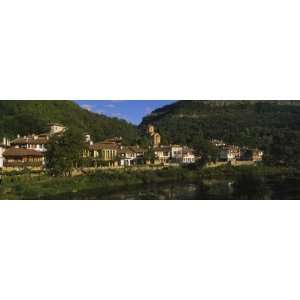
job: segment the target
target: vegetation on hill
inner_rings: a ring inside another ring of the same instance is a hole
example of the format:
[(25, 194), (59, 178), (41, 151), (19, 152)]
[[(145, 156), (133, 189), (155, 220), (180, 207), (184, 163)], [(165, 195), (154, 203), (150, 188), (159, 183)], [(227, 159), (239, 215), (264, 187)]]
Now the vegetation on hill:
[(53, 122), (57, 122), (62, 123), (69, 128), (79, 129), (86, 132), (90, 133), (92, 137), (96, 142), (113, 136), (122, 136), (126, 143), (134, 143), (138, 138), (138, 132), (135, 126), (123, 120), (116, 118), (112, 118), (94, 113), (84, 109), (72, 101), (0, 101), (0, 138), (4, 136), (14, 138), (17, 134), (26, 135), (32, 133), (39, 133), (46, 132), (48, 123)]
[(157, 109), (144, 118), (140, 126), (140, 130), (145, 130), (146, 126), (151, 123), (156, 126), (161, 135), (164, 143), (173, 143), (186, 144), (198, 149), (206, 141), (211, 138), (222, 139), (226, 142), (241, 146), (256, 147), (262, 149), (265, 153), (266, 160), (270, 164), (281, 164), (286, 165), (299, 164), (300, 160), (300, 101), (179, 101), (173, 104)]

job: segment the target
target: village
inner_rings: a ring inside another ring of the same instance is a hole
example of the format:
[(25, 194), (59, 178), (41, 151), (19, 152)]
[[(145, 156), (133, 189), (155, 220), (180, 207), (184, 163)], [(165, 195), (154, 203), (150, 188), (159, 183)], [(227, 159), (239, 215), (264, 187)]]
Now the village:
[[(83, 160), (89, 161), (89, 166), (95, 168), (121, 168), (146, 165), (161, 166), (176, 166), (193, 164), (202, 157), (196, 156), (194, 149), (184, 145), (163, 145), (161, 142), (161, 135), (155, 131), (154, 125), (149, 125), (147, 129), (147, 134), (151, 142), (151, 144), (148, 149), (143, 148), (138, 145), (124, 146), (122, 137), (114, 137), (98, 142), (94, 143), (89, 133), (85, 133), (85, 148), (82, 154)], [(55, 135), (62, 135), (67, 129), (63, 124), (55, 123), (50, 123), (48, 132), (40, 134), (30, 134), (26, 136), (17, 135), (16, 139), (10, 140), (5, 137), (0, 145), (0, 169), (4, 172), (27, 169), (32, 170), (43, 170), (46, 168), (45, 159), (45, 155), (50, 138)], [(263, 156), (263, 151), (256, 149), (251, 149), (234, 145), (229, 145), (221, 140), (212, 139), (210, 142), (218, 148), (218, 158), (216, 163), (225, 163), (234, 164), (241, 162), (255, 163), (261, 161)], [(150, 150), (154, 155), (153, 160), (147, 156)]]

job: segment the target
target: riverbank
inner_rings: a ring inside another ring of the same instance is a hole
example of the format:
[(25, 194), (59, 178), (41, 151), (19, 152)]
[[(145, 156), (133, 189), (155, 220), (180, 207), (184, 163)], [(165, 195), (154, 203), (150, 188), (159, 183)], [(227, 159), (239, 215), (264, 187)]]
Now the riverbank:
[[(227, 165), (214, 168), (205, 168), (201, 170), (178, 167), (171, 167), (155, 170), (138, 170), (128, 169), (106, 170), (99, 170), (82, 175), (71, 177), (51, 177), (43, 173), (29, 174), (16, 174), (3, 177), (0, 187), (0, 199), (103, 199), (106, 195), (109, 200), (111, 194), (119, 195), (128, 193), (133, 190), (147, 190), (150, 194), (152, 189), (159, 190), (164, 185), (168, 185), (177, 186), (183, 189), (189, 184), (193, 184), (197, 189), (197, 195), (198, 199), (242, 199), (261, 199), (279, 197), (291, 199), (300, 198), (300, 171), (297, 169), (282, 167), (270, 167), (262, 165), (250, 166), (246, 165), (242, 166), (229, 166)], [(155, 199), (155, 195), (151, 195), (151, 199)]]
[(98, 170), (89, 174), (70, 177), (51, 177), (45, 174), (27, 174), (8, 176), (3, 177), (0, 187), (0, 199), (66, 199), (80, 197), (84, 195), (88, 195), (90, 191), (95, 189), (104, 194), (111, 192), (121, 191), (135, 186), (167, 183), (172, 182), (197, 182), (199, 178), (198, 172), (178, 167), (166, 168), (159, 170), (129, 170), (124, 169), (118, 170)]

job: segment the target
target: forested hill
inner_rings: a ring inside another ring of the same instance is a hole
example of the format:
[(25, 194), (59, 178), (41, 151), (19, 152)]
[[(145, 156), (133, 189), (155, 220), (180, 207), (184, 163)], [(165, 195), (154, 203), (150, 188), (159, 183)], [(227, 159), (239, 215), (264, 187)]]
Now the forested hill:
[(31, 133), (41, 133), (47, 131), (47, 124), (50, 122), (59, 122), (70, 128), (71, 127), (83, 130), (91, 134), (95, 141), (114, 136), (123, 136), (128, 143), (134, 142), (138, 136), (137, 128), (124, 120), (116, 118), (112, 118), (97, 114), (84, 109), (72, 101), (0, 101), (0, 138), (4, 136), (12, 138), (18, 134), (25, 135)]
[(206, 139), (215, 138), (222, 139), (227, 142), (239, 145), (245, 145), (253, 147), (258, 147), (266, 150), (274, 140), (275, 136), (288, 146), (295, 142), (290, 140), (299, 137), (300, 129), (300, 101), (179, 101), (173, 104), (157, 109), (143, 119), (140, 128), (144, 128), (150, 123), (155, 125), (162, 136), (162, 143), (177, 143), (193, 145), (202, 135)]

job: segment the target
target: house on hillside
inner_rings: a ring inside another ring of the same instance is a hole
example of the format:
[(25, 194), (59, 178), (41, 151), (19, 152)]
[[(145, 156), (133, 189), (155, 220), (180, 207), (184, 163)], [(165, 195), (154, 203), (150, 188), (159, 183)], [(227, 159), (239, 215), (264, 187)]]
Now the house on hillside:
[(182, 152), (182, 159), (181, 163), (184, 164), (190, 164), (195, 163), (195, 157), (193, 149), (190, 148), (186, 146), (184, 146)]
[(102, 166), (110, 166), (110, 167), (119, 165), (118, 164), (118, 151), (121, 147), (116, 143), (101, 142), (93, 144), (89, 147), (90, 151), (90, 157), (93, 159), (95, 167)]
[(220, 150), (219, 157), (221, 161), (231, 161), (240, 159), (241, 155), (241, 151), (240, 147), (233, 145), (229, 145), (222, 147)]
[(11, 146), (17, 148), (21, 148), (30, 149), (42, 152), (45, 152), (46, 150), (46, 145), (49, 141), (49, 136), (47, 135), (40, 135), (32, 134), (32, 135), (20, 137), (19, 134), (17, 138), (11, 141)]
[(47, 126), (49, 126), (49, 131), (45, 133), (37, 134), (32, 134), (25, 136), (23, 136), (17, 135), (17, 138), (11, 141), (11, 146), (17, 148), (21, 148), (30, 149), (42, 152), (43, 152), (47, 151), (46, 146), (48, 143), (51, 136), (55, 134), (61, 134), (65, 132), (66, 128), (64, 125), (57, 123), (51, 123)]
[(37, 170), (41, 170), (43, 168), (44, 164), (44, 157), (43, 152), (30, 149), (10, 147), (4, 151), (3, 156), (5, 158), (3, 168), (7, 170), (21, 170), (25, 168)]
[(174, 163), (180, 163), (182, 161), (183, 151), (183, 147), (180, 145), (170, 145), (171, 153), (171, 161)]
[(48, 125), (49, 129), (49, 133), (50, 135), (62, 133), (67, 129), (63, 124), (57, 123), (51, 123), (49, 124)]
[(119, 162), (120, 166), (130, 166), (142, 164), (144, 163), (144, 155), (146, 151), (146, 150), (141, 148), (138, 146), (121, 146), (119, 150), (118, 151)]
[(161, 164), (166, 164), (170, 161), (171, 157), (171, 148), (172, 147), (168, 146), (161, 145), (161, 146), (153, 148), (156, 159), (157, 162)]

